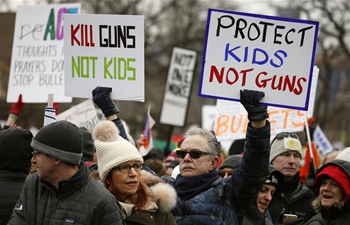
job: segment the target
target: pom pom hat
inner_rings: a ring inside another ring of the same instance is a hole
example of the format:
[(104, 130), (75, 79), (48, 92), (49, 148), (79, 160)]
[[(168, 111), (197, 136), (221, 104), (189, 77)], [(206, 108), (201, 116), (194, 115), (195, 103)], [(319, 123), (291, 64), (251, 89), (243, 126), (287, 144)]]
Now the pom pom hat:
[(95, 140), (94, 144), (96, 149), (98, 164), (99, 172), (101, 180), (105, 181), (110, 171), (114, 168), (126, 162), (139, 162), (143, 163), (143, 159), (134, 145), (120, 136), (119, 135), (119, 131), (115, 124), (111, 121), (102, 121), (97, 124), (93, 132), (93, 136)]

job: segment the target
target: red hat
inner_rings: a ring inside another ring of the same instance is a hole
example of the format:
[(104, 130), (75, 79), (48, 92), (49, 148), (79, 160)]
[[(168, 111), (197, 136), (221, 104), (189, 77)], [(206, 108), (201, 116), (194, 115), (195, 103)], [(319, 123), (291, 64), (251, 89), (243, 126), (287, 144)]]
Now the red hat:
[(318, 194), (319, 192), (319, 188), (321, 184), (321, 181), (325, 180), (322, 178), (328, 177), (336, 181), (340, 186), (342, 190), (345, 194), (346, 195), (345, 199), (345, 203), (347, 203), (350, 197), (350, 182), (349, 177), (345, 171), (341, 168), (340, 167), (333, 164), (329, 164), (331, 165), (327, 166), (318, 173), (314, 181), (314, 187), (316, 190)]

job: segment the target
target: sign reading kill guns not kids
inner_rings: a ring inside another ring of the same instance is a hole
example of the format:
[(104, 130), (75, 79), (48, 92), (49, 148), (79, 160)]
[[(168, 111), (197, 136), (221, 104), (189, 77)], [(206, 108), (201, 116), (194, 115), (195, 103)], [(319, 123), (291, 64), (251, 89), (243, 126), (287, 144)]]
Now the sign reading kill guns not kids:
[(67, 14), (64, 16), (65, 26), (65, 37), (64, 41), (65, 49), (65, 92), (67, 96), (75, 97), (88, 98), (92, 97), (92, 90), (97, 86), (108, 87), (112, 87), (111, 98), (117, 100), (144, 101), (144, 16), (138, 15), (71, 15)]
[(246, 13), (209, 9), (208, 13), (206, 37), (202, 65), (199, 95), (203, 97), (219, 98), (219, 99), (239, 101), (239, 94), (241, 89), (262, 91), (266, 94), (261, 102), (273, 106), (297, 109), (307, 111), (311, 85), (318, 28), (318, 22), (251, 14)]
[(71, 102), (71, 98), (64, 95), (64, 65), (63, 42), (64, 33), (63, 26), (63, 14), (77, 14), (80, 10), (80, 3), (74, 4), (45, 5), (33, 6), (20, 6), (17, 8), (11, 64), (7, 97), (7, 102), (17, 102), (19, 94), (22, 94), (22, 98), (24, 102), (41, 103), (47, 102), (47, 97), (49, 93), (55, 94), (55, 102)]

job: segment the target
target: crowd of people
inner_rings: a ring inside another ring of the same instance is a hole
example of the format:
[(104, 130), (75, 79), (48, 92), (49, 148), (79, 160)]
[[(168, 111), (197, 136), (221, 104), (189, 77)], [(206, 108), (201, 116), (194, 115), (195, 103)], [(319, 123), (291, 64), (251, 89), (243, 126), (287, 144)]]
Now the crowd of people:
[(226, 157), (218, 140), (213, 132), (202, 128), (190, 128), (175, 150), (165, 157), (160, 149), (152, 149), (149, 154), (143, 157), (139, 153), (138, 149), (143, 143), (143, 136), (135, 143), (129, 141), (130, 135), (126, 132), (124, 124), (118, 116), (119, 110), (109, 96), (112, 88), (97, 87), (92, 92), (93, 101), (102, 111), (106, 119), (97, 124), (92, 133), (67, 121), (57, 121), (42, 127), (34, 137), (29, 130), (14, 126), (23, 104), (20, 95), (18, 102), (13, 104), (6, 124), (0, 132), (0, 225), (93, 224), (127, 224), (184, 225), (188, 224), (257, 225), (285, 225), (350, 224), (350, 148), (335, 153), (322, 162), (320, 168), (309, 167), (311, 184), (307, 185), (300, 173), (301, 165), (304, 155), (302, 143), (297, 133), (282, 132), (271, 138), (267, 106), (259, 103), (265, 93), (257, 91), (245, 90), (240, 91), (240, 101), (248, 113), (247, 134), (240, 149), (230, 150), (231, 155)]

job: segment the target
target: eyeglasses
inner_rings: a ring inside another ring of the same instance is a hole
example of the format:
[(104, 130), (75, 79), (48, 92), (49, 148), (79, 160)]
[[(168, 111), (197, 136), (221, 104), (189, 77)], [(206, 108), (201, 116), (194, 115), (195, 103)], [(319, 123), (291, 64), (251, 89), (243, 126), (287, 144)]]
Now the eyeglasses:
[(299, 140), (299, 136), (295, 133), (286, 132), (282, 132), (278, 134), (277, 134), (272, 141), (270, 145), (271, 147), (272, 145), (276, 139), (279, 140), (281, 140), (288, 137), (291, 137)]
[(131, 168), (134, 168), (135, 171), (141, 171), (143, 169), (144, 165), (145, 164), (139, 163), (135, 163), (132, 165), (127, 164), (120, 166), (115, 167), (121, 172), (123, 173), (127, 173), (130, 172)]
[(219, 170), (217, 171), (220, 177), (224, 178), (226, 175), (226, 173), (228, 177), (229, 176), (233, 175), (234, 171), (227, 171)]
[(177, 150), (176, 153), (177, 157), (180, 158), (185, 158), (185, 157), (188, 153), (192, 159), (197, 159), (204, 155), (212, 155), (212, 153), (200, 151), (200, 150), (185, 151), (183, 150)]
[(33, 150), (32, 155), (35, 159), (39, 154), (40, 156), (41, 152), (34, 152)]

